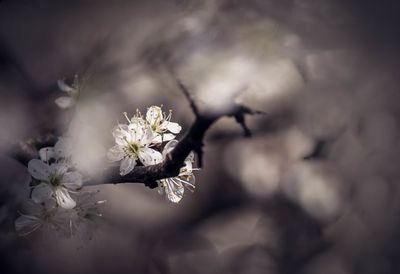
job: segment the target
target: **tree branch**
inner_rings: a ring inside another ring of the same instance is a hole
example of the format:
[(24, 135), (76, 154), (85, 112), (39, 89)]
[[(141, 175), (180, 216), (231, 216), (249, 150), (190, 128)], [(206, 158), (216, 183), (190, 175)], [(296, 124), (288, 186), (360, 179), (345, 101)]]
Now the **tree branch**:
[(139, 183), (143, 183), (148, 187), (153, 188), (157, 186), (156, 180), (170, 177), (174, 177), (178, 175), (181, 167), (184, 165), (184, 161), (191, 151), (195, 151), (197, 153), (199, 160), (199, 166), (202, 167), (202, 150), (204, 135), (213, 123), (223, 116), (231, 116), (235, 117), (238, 115), (251, 114), (242, 106), (236, 106), (229, 111), (223, 113), (211, 115), (203, 114), (199, 113), (189, 131), (182, 140), (180, 140), (174, 149), (170, 152), (162, 163), (150, 166), (136, 166), (132, 172), (124, 176), (120, 176), (119, 171), (119, 165), (106, 170), (100, 177), (93, 179), (97, 181), (91, 184), (107, 184), (111, 183), (115, 184), (132, 182)]
[[(132, 172), (124, 176), (120, 176), (119, 166), (113, 166), (101, 172), (96, 176), (87, 181), (88, 185), (130, 183), (142, 183), (151, 188), (157, 187), (156, 180), (177, 176), (188, 155), (193, 151), (197, 153), (199, 161), (199, 166), (202, 167), (203, 141), (205, 134), (212, 124), (220, 118), (226, 116), (235, 118), (238, 123), (243, 127), (245, 136), (250, 136), (251, 132), (246, 126), (244, 118), (246, 114), (256, 114), (261, 113), (253, 111), (246, 107), (241, 105), (235, 105), (228, 110), (219, 113), (205, 110), (201, 112), (186, 87), (178, 80), (178, 85), (189, 102), (196, 118), (187, 134), (181, 139), (173, 150), (167, 154), (166, 158), (162, 163), (149, 166), (136, 166)], [(37, 158), (38, 154), (37, 150), (41, 147), (48, 146), (51, 142), (55, 143), (55, 137), (48, 136), (43, 138), (39, 138), (26, 143), (20, 143), (12, 150), (16, 152), (9, 155), (23, 164), (26, 166), (30, 159)]]

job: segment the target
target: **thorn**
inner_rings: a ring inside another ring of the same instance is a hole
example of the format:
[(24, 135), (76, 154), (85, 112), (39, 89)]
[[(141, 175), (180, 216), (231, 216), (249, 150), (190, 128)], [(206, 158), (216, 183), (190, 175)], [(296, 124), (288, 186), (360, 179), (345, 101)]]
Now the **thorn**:
[(247, 137), (251, 137), (251, 132), (250, 130), (245, 123), (245, 117), (243, 113), (244, 112), (239, 112), (234, 115), (236, 122), (240, 124), (244, 131), (244, 136)]
[(178, 78), (177, 81), (179, 87), (185, 96), (187, 100), (188, 100), (193, 111), (196, 117), (199, 117), (199, 112), (197, 107), (191, 95), (187, 89), (181, 82)]

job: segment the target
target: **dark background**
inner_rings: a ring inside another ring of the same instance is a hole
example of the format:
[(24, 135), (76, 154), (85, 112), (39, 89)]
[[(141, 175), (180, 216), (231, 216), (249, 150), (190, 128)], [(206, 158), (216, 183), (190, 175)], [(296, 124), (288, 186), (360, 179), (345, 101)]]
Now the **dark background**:
[[(3, 273), (278, 273), (370, 274), (400, 273), (399, 256), (400, 187), (399, 174), (399, 23), (397, 1), (271, 0), (237, 0), (203, 1), (181, 0), (156, 1), (12, 1), (2, 0), (0, 7), (0, 149), (6, 153), (13, 141), (26, 139), (50, 132), (61, 136), (68, 130), (77, 139), (77, 156), (85, 173), (96, 173), (104, 167), (103, 156), (112, 143), (111, 130), (117, 120), (123, 121), (122, 111), (133, 114), (138, 107), (145, 113), (146, 106), (163, 103), (166, 109), (173, 109), (173, 120), (182, 124), (184, 133), (195, 118), (174, 80), (178, 77), (187, 85), (200, 105), (219, 109), (229, 107), (233, 94), (244, 87), (248, 87), (236, 100), (267, 114), (248, 117), (248, 125), (253, 132), (253, 138), (243, 138), (240, 127), (227, 117), (219, 121), (206, 134), (204, 168), (196, 173), (197, 188), (193, 194), (187, 193), (179, 205), (168, 203), (155, 191), (138, 184), (92, 186), (87, 188), (100, 190), (99, 199), (106, 199), (102, 219), (92, 237), (81, 235), (68, 239), (58, 238), (48, 232), (37, 232), (25, 237), (17, 237), (13, 225), (21, 199), (27, 196), (28, 173), (25, 168), (3, 154), (0, 158), (0, 264)], [(69, 82), (75, 74), (88, 78), (81, 104), (74, 110), (59, 110), (53, 100), (62, 95), (55, 82), (65, 76)]]

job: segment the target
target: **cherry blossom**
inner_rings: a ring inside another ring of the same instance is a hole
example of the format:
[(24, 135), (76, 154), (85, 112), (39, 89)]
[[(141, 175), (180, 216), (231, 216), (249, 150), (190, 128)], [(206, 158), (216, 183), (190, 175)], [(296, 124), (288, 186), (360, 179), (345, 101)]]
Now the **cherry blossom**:
[(115, 139), (116, 145), (109, 149), (107, 156), (110, 161), (114, 162), (121, 161), (120, 166), (120, 175), (123, 176), (131, 172), (137, 164), (139, 162), (146, 166), (158, 163), (162, 161), (162, 156), (160, 152), (150, 147), (153, 143), (154, 135), (151, 129), (142, 118), (138, 117), (131, 118), (130, 125), (120, 124), (114, 129), (112, 133)]
[(38, 159), (32, 159), (28, 164), (28, 169), (32, 177), (41, 182), (36, 186), (35, 186), (32, 192), (32, 198), (37, 204), (45, 201), (52, 197), (56, 199), (58, 205), (64, 208), (69, 209), (74, 208), (76, 204), (74, 200), (69, 196), (69, 191), (78, 189), (82, 187), (82, 181), (83, 183), (82, 175), (76, 171), (68, 171), (69, 165), (63, 162), (48, 164)]

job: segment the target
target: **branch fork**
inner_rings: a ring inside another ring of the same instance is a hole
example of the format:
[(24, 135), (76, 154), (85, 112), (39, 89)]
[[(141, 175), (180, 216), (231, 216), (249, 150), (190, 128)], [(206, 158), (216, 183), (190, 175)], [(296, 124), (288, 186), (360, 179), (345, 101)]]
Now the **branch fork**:
[[(242, 105), (236, 105), (232, 108), (219, 113), (204, 111), (200, 111), (191, 94), (185, 86), (177, 79), (178, 86), (188, 101), (195, 116), (195, 120), (187, 134), (181, 139), (173, 150), (167, 154), (165, 160), (161, 163), (149, 166), (137, 166), (128, 174), (124, 176), (120, 175), (118, 166), (112, 166), (106, 169), (95, 177), (88, 181), (89, 185), (129, 183), (142, 183), (149, 188), (153, 188), (157, 187), (157, 180), (177, 176), (187, 157), (192, 150), (197, 154), (199, 167), (202, 167), (203, 151), (203, 141), (205, 134), (212, 124), (224, 116), (235, 118), (242, 128), (246, 137), (251, 136), (251, 132), (245, 122), (245, 115), (259, 114), (262, 112), (254, 111)], [(29, 161), (34, 158), (38, 158), (38, 150), (42, 147), (54, 145), (56, 141), (55, 135), (49, 135), (44, 137), (40, 137), (26, 142), (20, 142), (16, 143), (8, 154), (22, 164), (26, 166)]]

